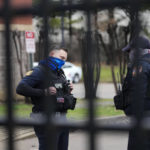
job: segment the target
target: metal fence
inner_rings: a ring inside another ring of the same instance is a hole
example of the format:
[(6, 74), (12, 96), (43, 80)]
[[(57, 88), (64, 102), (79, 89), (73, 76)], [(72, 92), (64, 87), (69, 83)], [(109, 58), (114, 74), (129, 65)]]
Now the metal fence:
[[(94, 107), (93, 94), (92, 92), (87, 96), (88, 100), (88, 104), (89, 111), (88, 122), (82, 124), (75, 122), (62, 122), (58, 120), (53, 121), (48, 119), (47, 121), (36, 121), (29, 119), (14, 118), (13, 105), (14, 96), (13, 98), (12, 74), (12, 70), (11, 57), (12, 53), (10, 43), (10, 33), (11, 35), (10, 26), (11, 21), (15, 16), (22, 15), (27, 15), (31, 14), (35, 16), (40, 16), (44, 18), (44, 32), (45, 38), (44, 49), (45, 57), (48, 52), (48, 18), (52, 13), (57, 12), (61, 12), (63, 15), (63, 12), (68, 11), (80, 10), (85, 12), (87, 17), (87, 49), (88, 55), (85, 60), (89, 69), (87, 76), (92, 79), (93, 75), (91, 71), (93, 66), (91, 64), (90, 60), (92, 55), (93, 55), (92, 51), (90, 33), (91, 35), (91, 14), (96, 11), (101, 10), (108, 9), (112, 9), (117, 7), (126, 9), (130, 8), (131, 12), (131, 16), (136, 13), (142, 8), (150, 5), (149, 0), (135, 0), (131, 1), (125, 0), (96, 0), (90, 1), (92, 0), (84, 1), (86, 0), (76, 1), (65, 1), (61, 0), (59, 1), (45, 0), (41, 0), (40, 7), (36, 6), (31, 8), (25, 7), (24, 6), (17, 8), (10, 8), (10, 0), (5, 0), (3, 5), (0, 10), (0, 14), (4, 21), (5, 27), (5, 44), (6, 66), (6, 81), (5, 79), (6, 87), (7, 116), (4, 118), (0, 118), (0, 125), (4, 127), (8, 130), (8, 150), (14, 150), (14, 140), (13, 142), (14, 134), (14, 128), (18, 126), (25, 127), (30, 127), (34, 125), (46, 125), (49, 135), (53, 134), (55, 132), (54, 128), (57, 127), (73, 129), (81, 129), (89, 134), (89, 149), (92, 150), (96, 149), (95, 144), (96, 135), (97, 131), (121, 131), (125, 132), (133, 128), (139, 133), (137, 137), (137, 149), (141, 150), (140, 139), (142, 139), (142, 134), (143, 134), (142, 130), (147, 131), (150, 129), (148, 119), (145, 123), (138, 110), (136, 111), (136, 115), (134, 124), (125, 125), (97, 124), (94, 119)], [(85, 85), (88, 86), (87, 92), (92, 91), (94, 86), (94, 81), (92, 80)], [(140, 105), (140, 101), (134, 104), (138, 107)], [(138, 16), (137, 16), (135, 25), (138, 22)], [(50, 143), (50, 149), (52, 148), (52, 143)], [(138, 33), (140, 29), (138, 28), (136, 33)], [(135, 95), (136, 99), (140, 99)], [(62, 22), (62, 29), (63, 27), (63, 21)], [(63, 30), (62, 33), (63, 35)], [(63, 20), (63, 16), (62, 19)]]

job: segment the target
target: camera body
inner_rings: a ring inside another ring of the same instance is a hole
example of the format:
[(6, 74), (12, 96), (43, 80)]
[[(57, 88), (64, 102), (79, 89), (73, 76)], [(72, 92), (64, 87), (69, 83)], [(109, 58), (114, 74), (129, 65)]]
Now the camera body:
[(62, 112), (67, 110), (69, 109), (74, 110), (76, 103), (76, 99), (71, 93), (70, 86), (69, 88), (70, 82), (68, 81), (64, 83), (55, 83), (54, 85), (57, 91), (56, 98), (56, 111), (61, 111), (59, 112), (63, 111)]

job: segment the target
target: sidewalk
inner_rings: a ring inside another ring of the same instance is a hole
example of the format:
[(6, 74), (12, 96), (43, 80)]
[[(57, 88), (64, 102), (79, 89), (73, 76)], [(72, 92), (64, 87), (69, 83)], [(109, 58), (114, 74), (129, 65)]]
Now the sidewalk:
[[(14, 139), (16, 140), (20, 140), (34, 136), (34, 133), (33, 128), (17, 128), (14, 132)], [(7, 140), (8, 136), (7, 134), (7, 130), (5, 128), (1, 127), (0, 128), (0, 142), (1, 142), (5, 140)]]
[[(98, 98), (107, 99), (112, 99), (114, 97), (115, 93), (114, 85), (111, 83), (99, 83), (98, 86), (96, 95)], [(84, 98), (85, 96), (85, 91), (84, 84), (82, 83), (78, 83), (73, 85), (74, 86), (74, 90), (71, 92), (73, 93), (75, 97), (80, 98)]]
[[(101, 123), (105, 125), (106, 124), (112, 124), (114, 127), (114, 125), (123, 124), (127, 124), (129, 123), (129, 119), (127, 117), (123, 116), (113, 116), (111, 117), (106, 117), (98, 118), (96, 119), (97, 123)], [(17, 128), (15, 131), (14, 135), (16, 136), (14, 138), (16, 141), (21, 140), (32, 137), (36, 136), (35, 135), (33, 129), (34, 128)], [(6, 129), (1, 127), (0, 130), (0, 142), (4, 142), (3, 141), (7, 140), (7, 131), (5, 130)]]

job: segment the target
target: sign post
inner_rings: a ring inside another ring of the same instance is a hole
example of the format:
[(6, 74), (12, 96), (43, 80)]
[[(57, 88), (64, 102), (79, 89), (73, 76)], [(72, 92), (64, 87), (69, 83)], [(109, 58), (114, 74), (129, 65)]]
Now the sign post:
[(32, 69), (33, 65), (33, 53), (35, 53), (35, 37), (34, 32), (28, 31), (25, 32), (25, 36), (26, 50), (28, 54), (29, 52), (30, 62), (30, 66)]

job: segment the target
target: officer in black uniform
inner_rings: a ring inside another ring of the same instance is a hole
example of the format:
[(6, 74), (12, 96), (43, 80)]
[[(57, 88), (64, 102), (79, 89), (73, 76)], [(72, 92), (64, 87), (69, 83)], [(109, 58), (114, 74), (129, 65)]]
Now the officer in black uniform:
[[(123, 94), (125, 99), (126, 105), (126, 107), (124, 111), (127, 116), (134, 116), (136, 110), (140, 111), (140, 113), (144, 115), (150, 111), (150, 41), (146, 38), (142, 36), (140, 36), (130, 42), (126, 47), (122, 49), (124, 52), (128, 52), (129, 54), (130, 63), (129, 63), (128, 67), (128, 71), (126, 77), (124, 81), (123, 88)], [(129, 130), (128, 150), (136, 150), (137, 141), (135, 141), (137, 134), (132, 129), (130, 132)], [(142, 136), (141, 140), (143, 140), (143, 146), (145, 146), (141, 148), (144, 150), (150, 150), (150, 139), (148, 135), (145, 139)], [(135, 102), (136, 102), (135, 98), (137, 98), (136, 96), (137, 94), (140, 101), (141, 107), (139, 108), (135, 108)], [(139, 55), (138, 59), (138, 67), (137, 67), (135, 62), (137, 61), (135, 57), (135, 55), (138, 51)], [(138, 79), (137, 77), (138, 75)], [(138, 86), (137, 84), (138, 82)]]
[[(20, 82), (17, 87), (16, 92), (24, 96), (31, 97), (31, 98), (33, 105), (31, 116), (33, 118), (39, 118), (36, 116), (42, 116), (45, 112), (45, 97), (49, 97), (49, 100), (53, 100), (55, 104), (54, 113), (54, 117), (58, 117), (59, 116), (65, 120), (66, 118), (66, 114), (68, 109), (74, 109), (76, 101), (76, 100), (71, 93), (73, 86), (71, 83), (68, 83), (62, 69), (61, 68), (64, 64), (67, 58), (68, 53), (67, 49), (61, 47), (55, 46), (50, 52), (48, 58), (39, 62), (39, 65), (29, 72), (26, 75)], [(67, 129), (63, 129), (58, 132), (56, 142), (57, 150), (67, 150), (68, 148), (68, 140), (69, 132)], [(43, 127), (40, 127), (34, 126), (35, 133), (38, 138), (39, 142), (39, 150), (46, 150), (46, 138), (45, 131)]]

